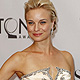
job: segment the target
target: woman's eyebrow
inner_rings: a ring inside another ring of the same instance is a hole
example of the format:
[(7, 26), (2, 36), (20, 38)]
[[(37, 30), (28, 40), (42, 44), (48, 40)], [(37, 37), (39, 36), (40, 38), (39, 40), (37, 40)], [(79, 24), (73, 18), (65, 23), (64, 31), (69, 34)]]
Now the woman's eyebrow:
[(28, 21), (34, 21), (32, 20), (25, 20)]
[[(42, 20), (49, 21), (46, 19), (40, 19), (40, 21), (44, 21)], [(34, 21), (32, 20), (25, 20), (28, 21)]]
[(49, 21), (46, 19), (41, 19), (40, 21), (44, 20)]

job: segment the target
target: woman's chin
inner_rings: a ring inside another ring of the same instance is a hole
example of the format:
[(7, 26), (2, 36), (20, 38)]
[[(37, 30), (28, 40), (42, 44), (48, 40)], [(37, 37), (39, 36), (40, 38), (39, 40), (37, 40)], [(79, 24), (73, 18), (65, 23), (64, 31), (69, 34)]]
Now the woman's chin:
[(35, 42), (40, 42), (46, 40), (48, 37), (43, 38), (45, 37), (36, 37), (38, 38), (33, 38), (31, 39)]
[(43, 39), (31, 39), (35, 42), (39, 42), (43, 41)]

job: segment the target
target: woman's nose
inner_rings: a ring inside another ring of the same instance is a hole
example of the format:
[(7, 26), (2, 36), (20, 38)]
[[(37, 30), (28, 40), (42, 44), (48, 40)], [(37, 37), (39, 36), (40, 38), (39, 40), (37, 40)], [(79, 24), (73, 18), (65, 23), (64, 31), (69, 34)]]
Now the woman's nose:
[(40, 27), (39, 29), (39, 24), (35, 24), (34, 29), (34, 31), (39, 31)]

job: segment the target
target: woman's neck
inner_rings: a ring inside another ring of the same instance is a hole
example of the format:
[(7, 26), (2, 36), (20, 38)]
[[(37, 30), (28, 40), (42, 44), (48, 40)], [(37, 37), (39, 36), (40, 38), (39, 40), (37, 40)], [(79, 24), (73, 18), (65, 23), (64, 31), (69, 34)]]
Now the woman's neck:
[(49, 54), (47, 55), (51, 54), (51, 51), (53, 47), (52, 44), (50, 36), (49, 38), (48, 38), (45, 40), (38, 42), (34, 42), (32, 46), (32, 50), (35, 51), (41, 52), (45, 54)]

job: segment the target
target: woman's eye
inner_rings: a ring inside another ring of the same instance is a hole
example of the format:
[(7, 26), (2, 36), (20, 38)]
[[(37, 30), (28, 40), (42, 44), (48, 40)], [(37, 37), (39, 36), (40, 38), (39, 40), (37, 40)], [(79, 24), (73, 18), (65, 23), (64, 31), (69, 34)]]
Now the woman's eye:
[(43, 21), (39, 23), (44, 24), (47, 22)]
[(33, 22), (28, 22), (28, 24), (33, 24)]

